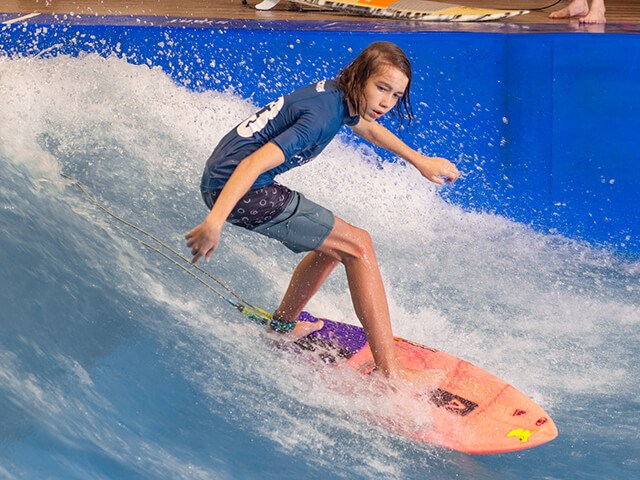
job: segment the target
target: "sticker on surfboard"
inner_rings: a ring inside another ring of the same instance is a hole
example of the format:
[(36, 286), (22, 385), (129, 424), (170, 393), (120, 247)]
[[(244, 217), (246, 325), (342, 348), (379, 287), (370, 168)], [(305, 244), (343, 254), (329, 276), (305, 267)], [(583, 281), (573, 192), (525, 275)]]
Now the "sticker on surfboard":
[[(510, 452), (534, 447), (553, 440), (558, 434), (557, 427), (547, 412), (526, 395), (496, 376), (466, 361), (441, 351), (399, 338), (395, 338), (396, 351), (403, 368), (415, 370), (437, 370), (443, 372), (444, 376), (435, 387), (416, 399), (417, 406), (398, 406), (397, 417), (374, 418), (377, 422), (403, 437), (416, 441), (471, 454), (489, 454)], [(325, 363), (334, 365), (339, 368), (349, 368), (364, 374), (371, 373), (374, 367), (373, 357), (362, 327), (324, 319), (323, 328), (294, 343), (305, 351), (312, 351)], [(304, 311), (299, 320), (315, 322), (321, 320)], [(418, 414), (414, 421), (408, 422), (407, 417)]]
[[(332, 10), (366, 16), (425, 21), (441, 21), (474, 22), (497, 20), (530, 13), (526, 10), (507, 10), (472, 7), (467, 7), (459, 5), (426, 0), (288, 0), (292, 3), (308, 6), (327, 8)], [(269, 10), (276, 6), (280, 0), (264, 0), (254, 8), (261, 10)]]

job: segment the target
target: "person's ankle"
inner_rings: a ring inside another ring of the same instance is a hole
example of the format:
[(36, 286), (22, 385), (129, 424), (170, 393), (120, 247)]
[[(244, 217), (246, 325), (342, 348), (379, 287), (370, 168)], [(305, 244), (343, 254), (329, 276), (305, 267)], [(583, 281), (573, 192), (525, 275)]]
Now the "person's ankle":
[(286, 320), (274, 314), (268, 322), (268, 325), (270, 329), (276, 332), (285, 334), (287, 333), (291, 333), (294, 329), (296, 325), (297, 321), (292, 321)]

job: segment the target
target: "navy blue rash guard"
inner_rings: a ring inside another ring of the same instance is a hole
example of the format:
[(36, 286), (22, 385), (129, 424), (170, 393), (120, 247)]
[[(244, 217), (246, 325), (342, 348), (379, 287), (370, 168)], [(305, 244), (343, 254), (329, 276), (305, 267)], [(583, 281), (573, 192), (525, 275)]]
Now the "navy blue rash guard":
[(337, 134), (342, 125), (354, 126), (359, 122), (359, 116), (350, 117), (348, 106), (343, 92), (336, 87), (334, 81), (322, 81), (293, 92), (274, 101), (240, 124), (223, 138), (207, 161), (201, 184), (201, 192), (208, 193), (220, 191), (241, 161), (267, 143), (272, 142), (283, 151), (285, 159), (284, 163), (260, 175), (250, 189), (252, 190), (271, 185), (274, 181), (275, 176), (306, 163), (318, 155)]

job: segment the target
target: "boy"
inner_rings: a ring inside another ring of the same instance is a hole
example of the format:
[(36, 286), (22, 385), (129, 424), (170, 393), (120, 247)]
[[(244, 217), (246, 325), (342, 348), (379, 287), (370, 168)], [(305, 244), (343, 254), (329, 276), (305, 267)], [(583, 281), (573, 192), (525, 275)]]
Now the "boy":
[(365, 330), (378, 371), (392, 380), (434, 381), (434, 373), (403, 371), (396, 356), (388, 305), (371, 238), (367, 232), (349, 224), (303, 196), (274, 181), (275, 176), (309, 161), (319, 154), (343, 125), (348, 125), (359, 136), (404, 158), (431, 181), (440, 184), (457, 180), (460, 172), (446, 159), (435, 157), (428, 158), (409, 147), (375, 120), (390, 111), (402, 117), (412, 117), (409, 93), (412, 74), (411, 64), (402, 50), (390, 42), (376, 42), (367, 47), (357, 58), (341, 71), (335, 81), (323, 81), (279, 98), (239, 125), (222, 139), (207, 162), (201, 185), (202, 196), (211, 210), (203, 223), (186, 234), (187, 246), (192, 249), (193, 263), (203, 257), (208, 261), (219, 243), (221, 230), (226, 221), (278, 240), (295, 252), (309, 252), (295, 270), (284, 298), (275, 312), (270, 328), (298, 339), (322, 327), (322, 323), (298, 322), (298, 317), (305, 305), (339, 262), (344, 265), (355, 311)]

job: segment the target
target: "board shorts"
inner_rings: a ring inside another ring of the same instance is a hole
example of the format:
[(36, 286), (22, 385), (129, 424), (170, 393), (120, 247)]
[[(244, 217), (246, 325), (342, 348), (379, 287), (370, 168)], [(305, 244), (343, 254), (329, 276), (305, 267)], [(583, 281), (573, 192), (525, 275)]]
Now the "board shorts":
[[(333, 213), (327, 209), (309, 200), (302, 194), (277, 184), (273, 184), (256, 190), (249, 191), (236, 205), (226, 221), (230, 223), (279, 241), (296, 254), (315, 250), (319, 248), (332, 231), (335, 221)], [(202, 192), (203, 198), (208, 207), (212, 208), (219, 191), (215, 192)], [(248, 216), (244, 206), (250, 204), (256, 204), (257, 198), (261, 198), (255, 210)], [(277, 204), (282, 201), (283, 196), (286, 202), (274, 214), (272, 203)], [(259, 209), (266, 198), (270, 196), (264, 210)]]

